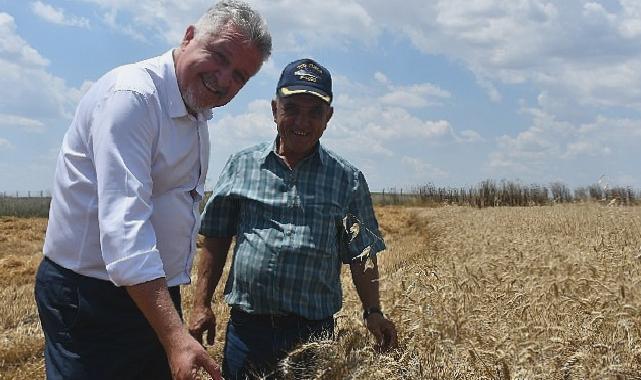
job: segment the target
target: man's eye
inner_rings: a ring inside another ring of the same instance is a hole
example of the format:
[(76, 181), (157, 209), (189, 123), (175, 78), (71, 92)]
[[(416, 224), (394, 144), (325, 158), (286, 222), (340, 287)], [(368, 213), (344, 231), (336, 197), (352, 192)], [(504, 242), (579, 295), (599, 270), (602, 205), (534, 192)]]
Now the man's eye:
[(226, 62), (226, 57), (221, 53), (217, 51), (210, 51), (210, 54), (217, 62), (224, 63)]

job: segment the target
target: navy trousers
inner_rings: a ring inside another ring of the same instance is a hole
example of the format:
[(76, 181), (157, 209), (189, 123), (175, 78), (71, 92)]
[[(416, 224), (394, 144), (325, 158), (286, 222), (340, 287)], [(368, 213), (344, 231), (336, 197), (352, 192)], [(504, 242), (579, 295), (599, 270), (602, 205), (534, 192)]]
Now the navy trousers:
[[(46, 257), (40, 265), (36, 276), (35, 295), (40, 318), (45, 337), (45, 363), (47, 380), (63, 379), (67, 380), (84, 379), (94, 380), (109, 379), (171, 379), (171, 373), (164, 350), (149, 323), (130, 297), (124, 288), (117, 287), (110, 282), (83, 276), (60, 266)], [(181, 313), (180, 289), (172, 286), (170, 293), (176, 309)]]
[(309, 320), (296, 316), (277, 316), (249, 314), (232, 308), (226, 331), (226, 340), (224, 350), (223, 375), (226, 380), (241, 380), (258, 378), (263, 379), (278, 379), (277, 365), (288, 353), (299, 344), (315, 338), (326, 338), (333, 337), (335, 322), (333, 316), (320, 320)]

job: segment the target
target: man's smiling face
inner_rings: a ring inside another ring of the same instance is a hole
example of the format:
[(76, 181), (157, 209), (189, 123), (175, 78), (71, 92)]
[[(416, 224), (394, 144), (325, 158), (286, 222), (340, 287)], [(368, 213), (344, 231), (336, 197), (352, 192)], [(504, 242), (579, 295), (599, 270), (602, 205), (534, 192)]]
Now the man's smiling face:
[(187, 30), (181, 45), (175, 52), (175, 65), (178, 84), (184, 101), (189, 111), (193, 113), (227, 104), (259, 69), (262, 63), (262, 58), (257, 48), (246, 41), (242, 34), (236, 32), (233, 27), (223, 27), (218, 34), (194, 38), (195, 30), (191, 25)]
[(272, 102), (272, 108), (274, 120), (277, 125), (279, 137), (279, 153), (286, 156), (290, 155), (298, 159), (302, 158), (311, 153), (315, 146), (323, 134), (330, 119), (333, 113), (333, 108), (319, 97), (315, 95), (302, 93), (285, 97), (281, 96)]

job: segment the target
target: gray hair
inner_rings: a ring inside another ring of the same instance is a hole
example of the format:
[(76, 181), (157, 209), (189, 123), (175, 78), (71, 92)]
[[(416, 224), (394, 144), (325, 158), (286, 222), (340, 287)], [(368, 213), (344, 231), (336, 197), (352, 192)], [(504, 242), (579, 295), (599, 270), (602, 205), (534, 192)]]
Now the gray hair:
[(263, 62), (267, 60), (271, 54), (272, 46), (272, 39), (268, 29), (266, 23), (259, 13), (250, 7), (247, 3), (236, 0), (222, 0), (208, 10), (195, 24), (195, 39), (202, 39), (220, 32), (224, 28), (230, 26), (236, 27), (239, 32), (251, 43), (257, 48), (261, 55)]

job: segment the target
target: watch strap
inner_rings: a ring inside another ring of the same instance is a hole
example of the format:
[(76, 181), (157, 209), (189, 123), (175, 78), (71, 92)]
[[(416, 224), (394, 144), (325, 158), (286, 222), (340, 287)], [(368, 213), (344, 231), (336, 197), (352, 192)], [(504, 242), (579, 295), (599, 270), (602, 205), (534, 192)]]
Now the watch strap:
[(376, 314), (375, 313), (382, 315), (380, 316), (384, 316), (384, 315), (380, 307), (368, 307), (370, 308), (366, 308), (363, 312), (363, 319), (367, 320), (366, 319), (372, 314)]

